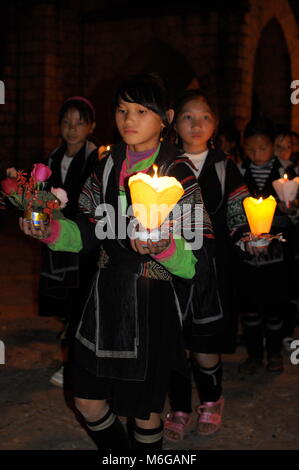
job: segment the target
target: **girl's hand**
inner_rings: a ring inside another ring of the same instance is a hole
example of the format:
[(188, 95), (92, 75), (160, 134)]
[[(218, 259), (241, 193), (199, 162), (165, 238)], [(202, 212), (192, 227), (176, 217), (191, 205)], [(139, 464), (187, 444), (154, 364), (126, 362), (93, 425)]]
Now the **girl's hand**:
[(35, 228), (33, 222), (28, 222), (23, 218), (19, 218), (19, 225), (21, 230), (27, 235), (37, 239), (42, 239), (47, 238), (51, 236), (51, 224), (47, 225), (44, 225), (43, 221), (40, 222), (40, 228)]
[(259, 247), (253, 246), (250, 243), (250, 241), (246, 242), (245, 243), (245, 247), (246, 251), (253, 255), (257, 257), (262, 253), (268, 254), (268, 246)]
[(147, 246), (143, 246), (145, 245), (138, 239), (131, 239), (131, 246), (135, 252), (139, 252), (138, 253), (143, 255), (144, 254), (155, 255), (159, 254), (163, 251), (168, 248), (171, 242), (171, 241), (170, 237), (169, 239), (163, 239), (158, 242), (153, 243), (149, 238), (147, 241)]

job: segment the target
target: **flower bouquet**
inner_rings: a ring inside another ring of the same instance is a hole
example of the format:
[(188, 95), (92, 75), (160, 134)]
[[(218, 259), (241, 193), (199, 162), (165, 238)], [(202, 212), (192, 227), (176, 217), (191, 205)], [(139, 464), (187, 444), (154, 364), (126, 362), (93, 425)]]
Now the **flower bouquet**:
[(52, 219), (62, 218), (63, 216), (60, 210), (64, 208), (68, 200), (66, 192), (60, 188), (51, 188), (50, 191), (45, 190), (46, 182), (52, 173), (51, 169), (43, 164), (39, 163), (33, 165), (33, 169), (28, 179), (27, 174), (23, 171), (16, 171), (16, 176), (7, 178), (1, 181), (2, 191), (5, 196), (17, 207), (24, 210), (24, 219), (29, 222), (33, 222), (35, 228), (39, 228), (41, 219), (45, 225)]

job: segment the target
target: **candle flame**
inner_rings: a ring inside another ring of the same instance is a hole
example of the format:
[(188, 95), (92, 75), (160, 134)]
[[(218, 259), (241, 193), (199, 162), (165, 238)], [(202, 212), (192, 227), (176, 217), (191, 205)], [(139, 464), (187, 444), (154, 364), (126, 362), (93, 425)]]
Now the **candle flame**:
[(283, 177), (285, 181), (286, 180), (288, 179), (288, 175), (285, 173)]
[(106, 148), (106, 151), (110, 151), (110, 146), (109, 144)]
[(155, 189), (157, 189), (159, 184), (158, 181), (158, 176), (157, 171), (158, 173), (158, 169), (157, 165), (153, 165), (154, 174), (153, 177), (153, 184)]
[(262, 203), (263, 199), (264, 198), (260, 197), (257, 202), (258, 204)]

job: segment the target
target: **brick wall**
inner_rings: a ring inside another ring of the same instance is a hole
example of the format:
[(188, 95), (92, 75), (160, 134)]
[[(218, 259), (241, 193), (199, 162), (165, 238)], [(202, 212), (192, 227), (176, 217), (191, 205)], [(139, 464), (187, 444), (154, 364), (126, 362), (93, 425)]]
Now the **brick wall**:
[(81, 72), (80, 68), (81, 38), (77, 15), (65, 10), (61, 11), (56, 6), (42, 3), (30, 9), (13, 11), (10, 19), (11, 26), (6, 37), (7, 45), (6, 63), (3, 70), (3, 80), (6, 86), (6, 103), (0, 109), (0, 122), (2, 123), (0, 132), (1, 146), (1, 168), (14, 164), (20, 168), (29, 167), (33, 162), (44, 159), (51, 149), (56, 148), (59, 139), (58, 114), (61, 104), (66, 97), (78, 93)]
[[(14, 163), (21, 167), (27, 166), (44, 156), (57, 145), (59, 137), (57, 117), (60, 106), (65, 98), (74, 94), (84, 94), (95, 102), (97, 113), (97, 126), (95, 134), (98, 143), (109, 143), (116, 138), (112, 125), (111, 99), (117, 83), (122, 76), (153, 68), (167, 79), (170, 89), (183, 89), (196, 77), (202, 86), (208, 86), (217, 96), (222, 118), (233, 118), (238, 128), (242, 130), (252, 114), (252, 93), (254, 86), (261, 95), (265, 95), (266, 80), (259, 84), (260, 61), (256, 59), (256, 50), (271, 51), (271, 35), (262, 34), (270, 21), (275, 19), (281, 31), (280, 51), (286, 51), (289, 56), (289, 72), (286, 65), (282, 72), (276, 76), (276, 89), (289, 87), (292, 80), (299, 79), (299, 52), (298, 25), (287, 0), (275, 0), (268, 2), (261, 0), (251, 0), (250, 10), (246, 12), (227, 11), (220, 13), (212, 12), (202, 15), (195, 13), (182, 16), (163, 16), (104, 21), (99, 17), (82, 15), (83, 0), (76, 2), (76, 7), (69, 11), (59, 3), (36, 3), (24, 2), (23, 10), (17, 10), (13, 0), (9, 11), (8, 24), (5, 35), (5, 52), (1, 78), (6, 84), (6, 104), (0, 106), (1, 167)], [(292, 127), (299, 130), (299, 105), (291, 105), (290, 110)], [(272, 69), (276, 66), (273, 58)]]

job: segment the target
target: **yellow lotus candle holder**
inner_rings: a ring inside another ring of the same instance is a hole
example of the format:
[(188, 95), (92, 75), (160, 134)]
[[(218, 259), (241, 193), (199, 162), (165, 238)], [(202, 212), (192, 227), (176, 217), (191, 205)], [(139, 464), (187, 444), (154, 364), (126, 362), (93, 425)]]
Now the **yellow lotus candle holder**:
[(270, 195), (268, 198), (264, 199), (262, 197), (258, 198), (248, 197), (244, 199), (243, 204), (244, 208), (251, 232), (250, 237), (250, 243), (252, 246), (256, 246), (260, 247), (268, 245), (273, 237), (273, 236), (269, 234), (271, 227), (277, 203), (274, 197)]
[(154, 165), (154, 173), (153, 177), (144, 173), (139, 173), (129, 178), (128, 182), (130, 191), (134, 216), (137, 218), (141, 226), (138, 233), (136, 233), (136, 237), (145, 242), (149, 239), (157, 243), (161, 238), (161, 226), (164, 222), (173, 208), (184, 194), (184, 190), (181, 184), (173, 177), (164, 176), (158, 177), (157, 173), (158, 167)]

